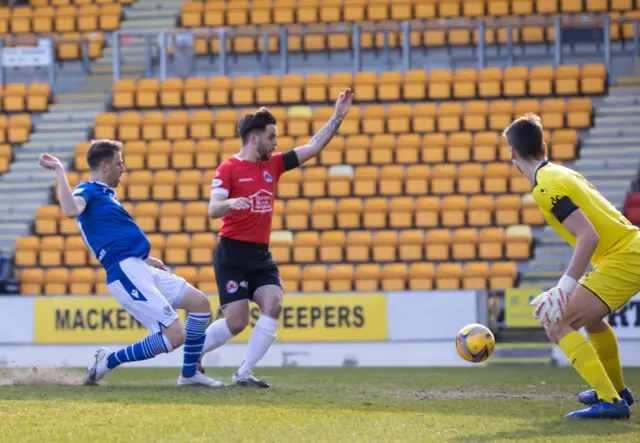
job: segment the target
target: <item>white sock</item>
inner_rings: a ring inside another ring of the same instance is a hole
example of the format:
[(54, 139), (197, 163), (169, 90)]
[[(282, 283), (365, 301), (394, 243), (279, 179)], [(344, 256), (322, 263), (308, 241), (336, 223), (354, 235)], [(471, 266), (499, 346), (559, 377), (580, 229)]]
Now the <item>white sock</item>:
[(257, 321), (248, 343), (247, 354), (238, 371), (238, 374), (244, 374), (250, 372), (257, 363), (265, 354), (275, 340), (278, 326), (278, 320), (262, 314)]
[(207, 327), (205, 341), (203, 349), (203, 353), (209, 352), (221, 346), (234, 336), (229, 329), (225, 318), (220, 318)]

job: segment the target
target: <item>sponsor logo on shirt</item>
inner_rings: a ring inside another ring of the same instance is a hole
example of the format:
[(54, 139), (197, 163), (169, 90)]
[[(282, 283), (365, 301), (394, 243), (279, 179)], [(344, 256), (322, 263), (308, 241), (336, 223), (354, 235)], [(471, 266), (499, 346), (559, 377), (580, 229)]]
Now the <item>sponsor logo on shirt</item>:
[(267, 171), (263, 171), (263, 177), (266, 183), (271, 183), (273, 182), (273, 178), (269, 172)]
[(261, 189), (256, 193), (248, 197), (251, 201), (251, 212), (260, 213), (268, 213), (272, 211), (272, 200), (273, 194), (267, 190)]
[(231, 294), (235, 293), (238, 289), (238, 283), (235, 281), (231, 280), (226, 283), (226, 288), (227, 292)]
[(248, 282), (246, 281), (241, 281), (239, 285), (239, 286), (243, 288), (248, 289)]
[(242, 182), (252, 182), (253, 180), (253, 178), (241, 178), (237, 181)]

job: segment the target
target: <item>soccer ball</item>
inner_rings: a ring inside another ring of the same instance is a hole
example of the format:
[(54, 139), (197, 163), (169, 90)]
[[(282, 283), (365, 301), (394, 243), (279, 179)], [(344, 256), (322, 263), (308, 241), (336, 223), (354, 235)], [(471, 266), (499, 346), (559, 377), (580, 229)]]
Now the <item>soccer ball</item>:
[(456, 349), (459, 355), (466, 361), (474, 363), (484, 362), (490, 357), (494, 350), (495, 344), (495, 339), (491, 331), (486, 327), (480, 324), (470, 324), (463, 327), (459, 332), (456, 338)]

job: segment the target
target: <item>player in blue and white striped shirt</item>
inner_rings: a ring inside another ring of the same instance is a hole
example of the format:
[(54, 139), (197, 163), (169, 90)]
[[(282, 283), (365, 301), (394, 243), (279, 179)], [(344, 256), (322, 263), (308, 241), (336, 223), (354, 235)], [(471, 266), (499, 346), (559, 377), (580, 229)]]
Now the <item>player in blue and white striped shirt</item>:
[[(197, 371), (197, 363), (201, 354), (210, 317), (210, 302), (204, 294), (186, 282), (183, 278), (168, 272), (160, 260), (149, 257), (150, 243), (143, 232), (120, 203), (113, 188), (117, 187), (125, 170), (122, 155), (122, 146), (119, 142), (108, 140), (97, 140), (92, 143), (87, 155), (91, 180), (80, 184), (72, 191), (66, 177), (64, 168), (60, 161), (51, 155), (43, 154), (40, 158), (40, 166), (56, 171), (61, 209), (67, 217), (76, 218), (84, 241), (106, 270), (108, 287), (112, 295), (127, 311), (150, 331), (150, 335), (138, 342), (115, 352), (102, 348), (97, 351), (94, 364), (88, 369), (83, 382), (88, 385), (96, 384), (113, 369), (123, 363), (149, 359), (161, 353), (168, 353), (184, 344), (184, 363), (177, 385), (190, 385), (223, 386), (220, 382), (214, 381)], [(175, 311), (178, 307), (188, 312), (184, 329)]]

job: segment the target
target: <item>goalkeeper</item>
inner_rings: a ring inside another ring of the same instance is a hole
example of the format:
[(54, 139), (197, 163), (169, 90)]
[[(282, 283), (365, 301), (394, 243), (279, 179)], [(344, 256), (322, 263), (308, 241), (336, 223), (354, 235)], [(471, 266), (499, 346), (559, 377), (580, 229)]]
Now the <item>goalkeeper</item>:
[[(550, 226), (574, 248), (568, 269), (556, 286), (533, 300), (534, 316), (545, 328), (551, 340), (559, 346), (576, 370), (593, 389), (579, 394), (578, 399), (589, 407), (567, 414), (564, 418), (629, 418), (633, 396), (624, 383), (615, 334), (604, 318), (611, 312), (626, 304), (633, 295), (640, 291), (640, 234), (638, 228), (634, 226), (579, 173), (546, 160), (546, 149), (540, 117), (529, 113), (513, 122), (503, 133), (510, 147), (512, 162), (534, 185), (533, 196)], [(578, 331), (583, 327), (587, 330), (588, 342)], [(585, 275), (590, 260), (594, 269)]]

